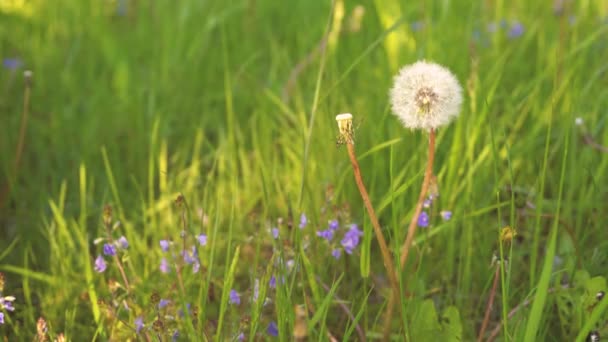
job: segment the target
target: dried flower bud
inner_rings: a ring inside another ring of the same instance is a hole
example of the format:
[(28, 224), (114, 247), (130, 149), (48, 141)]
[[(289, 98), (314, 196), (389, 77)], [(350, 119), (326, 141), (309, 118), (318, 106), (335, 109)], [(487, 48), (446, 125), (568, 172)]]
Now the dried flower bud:
[(346, 143), (354, 144), (354, 131), (352, 123), (352, 118), (353, 118), (352, 114), (348, 113), (344, 113), (336, 116), (336, 120), (338, 124), (339, 132), (338, 140), (338, 144), (348, 144)]
[(393, 112), (400, 120), (405, 127), (412, 129), (420, 129), (431, 130), (447, 124), (459, 114), (462, 103), (462, 89), (456, 77), (446, 68), (437, 64), (424, 61), (419, 61), (413, 64), (403, 67), (395, 78), (393, 87), (390, 91), (390, 98)]
[(47, 329), (47, 324), (44, 318), (40, 317), (37, 322), (36, 329), (37, 327), (37, 332), (36, 339), (38, 342), (42, 342), (46, 341), (46, 336), (48, 328)]

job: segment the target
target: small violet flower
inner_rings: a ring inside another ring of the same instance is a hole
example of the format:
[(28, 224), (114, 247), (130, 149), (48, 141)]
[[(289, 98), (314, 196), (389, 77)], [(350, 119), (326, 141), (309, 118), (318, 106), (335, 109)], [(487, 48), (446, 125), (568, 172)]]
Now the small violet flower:
[(236, 290), (232, 289), (231, 289), (229, 293), (229, 303), (231, 304), (240, 305), (240, 296), (238, 292)]
[(117, 241), (119, 246), (123, 249), (127, 249), (129, 246), (128, 240), (127, 240), (125, 236), (121, 236)]
[(418, 219), (417, 223), (419, 227), (423, 227), (424, 228), (429, 226), (429, 218), (428, 214), (424, 211), (422, 211), (419, 216)]
[(178, 329), (177, 331), (176, 329), (172, 336), (172, 340), (173, 342), (177, 341), (179, 336), (180, 336), (179, 333)]
[(331, 221), (330, 221), (329, 225), (329, 229), (333, 231), (337, 230), (339, 227), (339, 222), (337, 220), (333, 220)]
[(276, 337), (278, 336), (278, 328), (276, 323), (274, 322), (270, 322), (269, 326), (268, 324), (267, 333), (270, 335)]
[(170, 302), (169, 300), (165, 299), (161, 299), (158, 305), (159, 308), (161, 309), (166, 307)]
[(333, 238), (334, 232), (331, 228), (326, 230), (317, 231), (317, 236), (318, 236), (327, 240), (327, 241), (331, 241)]
[(303, 212), (300, 217), (300, 221), (299, 228), (301, 229), (305, 228), (308, 222), (307, 219), (306, 215)]
[(170, 272), (170, 267), (166, 258), (162, 258), (160, 264), (160, 271), (165, 274)]
[(170, 244), (168, 240), (160, 240), (160, 245), (163, 252), (167, 252)]
[(274, 239), (277, 239), (279, 236), (279, 229), (275, 227), (271, 229), (271, 233)]
[(333, 249), (331, 253), (333, 257), (337, 260), (340, 258), (341, 254), (341, 250), (339, 249)]
[(15, 299), (15, 297), (11, 296), (7, 296), (5, 297), (0, 297), (0, 310), (14, 311), (15, 309), (12, 303)]
[(515, 22), (510, 25), (508, 33), (508, 37), (512, 39), (520, 37), (524, 32), (524, 26), (519, 22)]
[(115, 256), (116, 254), (116, 248), (113, 244), (106, 243), (103, 247), (103, 251), (104, 255), (109, 256)]
[(201, 234), (197, 236), (197, 239), (199, 243), (201, 246), (205, 246), (207, 243), (207, 235), (203, 234)]
[(363, 232), (359, 230), (356, 224), (352, 224), (350, 229), (346, 233), (341, 241), (341, 245), (345, 248), (344, 249), (347, 254), (352, 254), (353, 250), (357, 247), (360, 241), (360, 236), (362, 236)]
[(98, 256), (95, 261), (94, 265), (94, 270), (99, 273), (103, 273), (106, 270), (107, 266), (107, 265), (104, 259), (101, 255), (98, 255)]
[(452, 216), (452, 212), (451, 211), (443, 210), (445, 211), (441, 211), (440, 214), (443, 220), (446, 221), (450, 220)]
[(139, 333), (144, 326), (143, 318), (140, 316), (136, 318), (134, 323), (136, 328), (136, 333), (139, 334)]
[(269, 287), (274, 289), (275, 287), (276, 289), (276, 278), (273, 274), (273, 277), (272, 275), (269, 281)]
[(22, 61), (18, 58), (6, 58), (4, 59), (3, 60), (3, 67), (10, 70), (14, 70), (18, 68), (22, 65)]
[(4, 317), (4, 313), (0, 312), (0, 324), (5, 324)]

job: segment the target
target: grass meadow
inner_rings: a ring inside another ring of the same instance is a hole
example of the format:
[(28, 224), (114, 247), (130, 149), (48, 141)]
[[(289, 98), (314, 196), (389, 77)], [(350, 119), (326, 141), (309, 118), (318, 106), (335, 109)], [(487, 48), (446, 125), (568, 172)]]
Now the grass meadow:
[[(598, 341), (608, 337), (608, 300), (604, 298), (608, 273), (608, 63), (608, 4), (604, 1), (515, 0), (509, 1), (273, 0), (102, 0), (0, 0), (0, 219), (0, 336), (3, 341), (294, 341)], [(417, 230), (407, 265), (397, 271), (400, 295), (391, 318), (386, 314), (391, 292), (390, 280), (344, 145), (340, 145), (335, 115), (348, 112), (354, 115), (355, 145), (361, 174), (396, 266), (419, 197), (427, 156), (427, 133), (404, 128), (392, 113), (388, 94), (398, 69), (423, 58), (447, 66), (462, 84), (464, 101), (458, 119), (437, 131), (432, 205), (424, 209), (430, 222)]]

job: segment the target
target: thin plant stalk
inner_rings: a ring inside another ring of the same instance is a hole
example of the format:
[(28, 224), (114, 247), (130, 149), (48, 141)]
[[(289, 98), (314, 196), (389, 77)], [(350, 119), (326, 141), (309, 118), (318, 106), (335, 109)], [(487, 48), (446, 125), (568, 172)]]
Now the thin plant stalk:
[(478, 336), (477, 341), (482, 342), (485, 331), (489, 322), (491, 310), (492, 308), (496, 292), (499, 278), (500, 278), (500, 271), (501, 267), (498, 265), (495, 272), (494, 277), (492, 288), (490, 294), (487, 305), (484, 317)]
[(388, 274), (389, 280), (395, 294), (398, 295), (399, 289), (395, 270), (390, 252), (387, 244), (383, 236), (380, 225), (370, 200), (361, 176), (360, 168), (354, 150), (354, 144), (350, 141), (346, 143), (356, 182), (372, 224), (381, 252), (383, 258), (383, 262)]
[(427, 163), (421, 190), (418, 201), (416, 205), (415, 210), (409, 225), (406, 239), (401, 249), (400, 264), (402, 271), (406, 264), (415, 233), (418, 225), (417, 224), (418, 218), (422, 210), (424, 201), (429, 189), (433, 171), (432, 172), (434, 160), (436, 133), (435, 129), (430, 129), (429, 136), (429, 147)]
[(356, 156), (354, 146), (354, 132), (352, 124), (352, 114), (341, 114), (336, 117), (340, 132), (338, 139), (338, 144), (346, 144), (356, 183), (371, 221), (373, 229), (381, 251), (383, 261), (392, 290), (389, 296), (385, 325), (385, 331), (384, 340), (387, 340), (394, 307), (395, 301), (399, 296), (400, 291), (395, 268), (393, 264), (392, 257), (387, 244), (382, 233), (381, 228), (368, 194), (362, 179), (359, 165)]

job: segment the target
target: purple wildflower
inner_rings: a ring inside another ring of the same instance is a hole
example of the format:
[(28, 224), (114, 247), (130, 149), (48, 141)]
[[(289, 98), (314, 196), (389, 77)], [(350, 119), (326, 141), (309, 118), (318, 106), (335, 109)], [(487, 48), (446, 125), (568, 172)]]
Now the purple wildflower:
[(272, 288), (276, 288), (276, 278), (273, 274), (273, 277), (272, 275), (269, 281), (269, 287)]
[(519, 22), (515, 22), (511, 24), (508, 33), (508, 37), (512, 39), (520, 37), (524, 32), (524, 26)]
[[(179, 317), (183, 317), (184, 315), (184, 311), (181, 309), (179, 309), (178, 312)], [(187, 312), (190, 313), (191, 304), (190, 303), (186, 303)]]
[(205, 246), (207, 243), (207, 235), (203, 234), (201, 234), (197, 236), (197, 239), (199, 243), (201, 246)]
[(270, 322), (269, 326), (268, 324), (267, 332), (268, 334), (274, 337), (277, 337), (278, 335), (278, 328), (277, 324), (273, 321), (274, 322)]
[(307, 219), (306, 215), (303, 212), (300, 217), (300, 221), (299, 228), (301, 229), (305, 228), (308, 222)]
[(340, 258), (341, 254), (341, 250), (339, 249), (333, 249), (331, 253), (333, 257), (337, 260)]
[(200, 269), (200, 262), (197, 260), (195, 260), (193, 264), (193, 273), (198, 273), (198, 272)]
[(421, 20), (417, 21), (416, 21), (410, 24), (411, 30), (414, 32), (421, 31), (425, 26), (425, 22)]
[(168, 240), (160, 240), (160, 245), (163, 252), (167, 252), (170, 244)]
[(450, 220), (452, 216), (452, 212), (451, 211), (443, 210), (445, 211), (441, 211), (440, 214), (443, 220), (446, 221)]
[(136, 318), (134, 323), (136, 328), (136, 333), (139, 334), (139, 333), (144, 326), (143, 318), (140, 316)]
[(327, 240), (327, 241), (331, 241), (333, 238), (334, 232), (331, 228), (326, 230), (317, 231), (317, 236), (321, 237)]
[(4, 317), (4, 313), (0, 312), (0, 324), (5, 324)]
[(127, 240), (125, 236), (121, 236), (117, 241), (119, 246), (123, 249), (127, 249), (129, 246), (128, 240)]
[(9, 311), (14, 311), (15, 309), (12, 303), (15, 299), (16, 298), (12, 296), (8, 296), (6, 297), (0, 297), (0, 309), (3, 309)]
[(240, 305), (240, 296), (238, 292), (236, 290), (232, 289), (231, 289), (229, 293), (229, 303), (231, 304)]
[(162, 258), (160, 264), (160, 271), (163, 273), (169, 273), (170, 269), (169, 263), (168, 262), (166, 258)]
[(106, 243), (103, 247), (103, 251), (104, 255), (111, 256), (115, 256), (116, 254), (116, 248), (113, 244)]
[(429, 226), (429, 218), (428, 214), (424, 211), (422, 211), (419, 216), (417, 222), (418, 226), (424, 228)]
[(177, 341), (179, 336), (180, 336), (179, 333), (178, 329), (177, 331), (176, 329), (172, 336), (172, 340), (173, 342)]
[(271, 233), (274, 239), (277, 239), (279, 236), (279, 229), (275, 227), (271, 229)]
[(239, 341), (243, 341), (245, 340), (245, 336), (243, 332), (239, 333), (239, 335), (237, 335), (236, 339)]
[(94, 269), (96, 272), (101, 273), (105, 271), (107, 267), (107, 265), (104, 259), (101, 255), (97, 255), (99, 256), (96, 258), (94, 265), (95, 263)]
[(336, 220), (332, 220), (331, 222), (330, 220), (329, 226), (329, 230), (335, 231), (336, 230), (339, 228), (339, 222)]
[(357, 247), (360, 241), (360, 236), (362, 236), (363, 232), (359, 230), (357, 224), (352, 224), (350, 229), (346, 232), (341, 242), (341, 243), (345, 250), (346, 254), (352, 254), (353, 250)]
[(158, 305), (159, 309), (161, 309), (167, 306), (170, 302), (169, 300), (165, 299), (161, 299)]
[(3, 60), (3, 67), (10, 70), (14, 70), (19, 68), (22, 65), (22, 61), (18, 58), (6, 58), (4, 59)]

